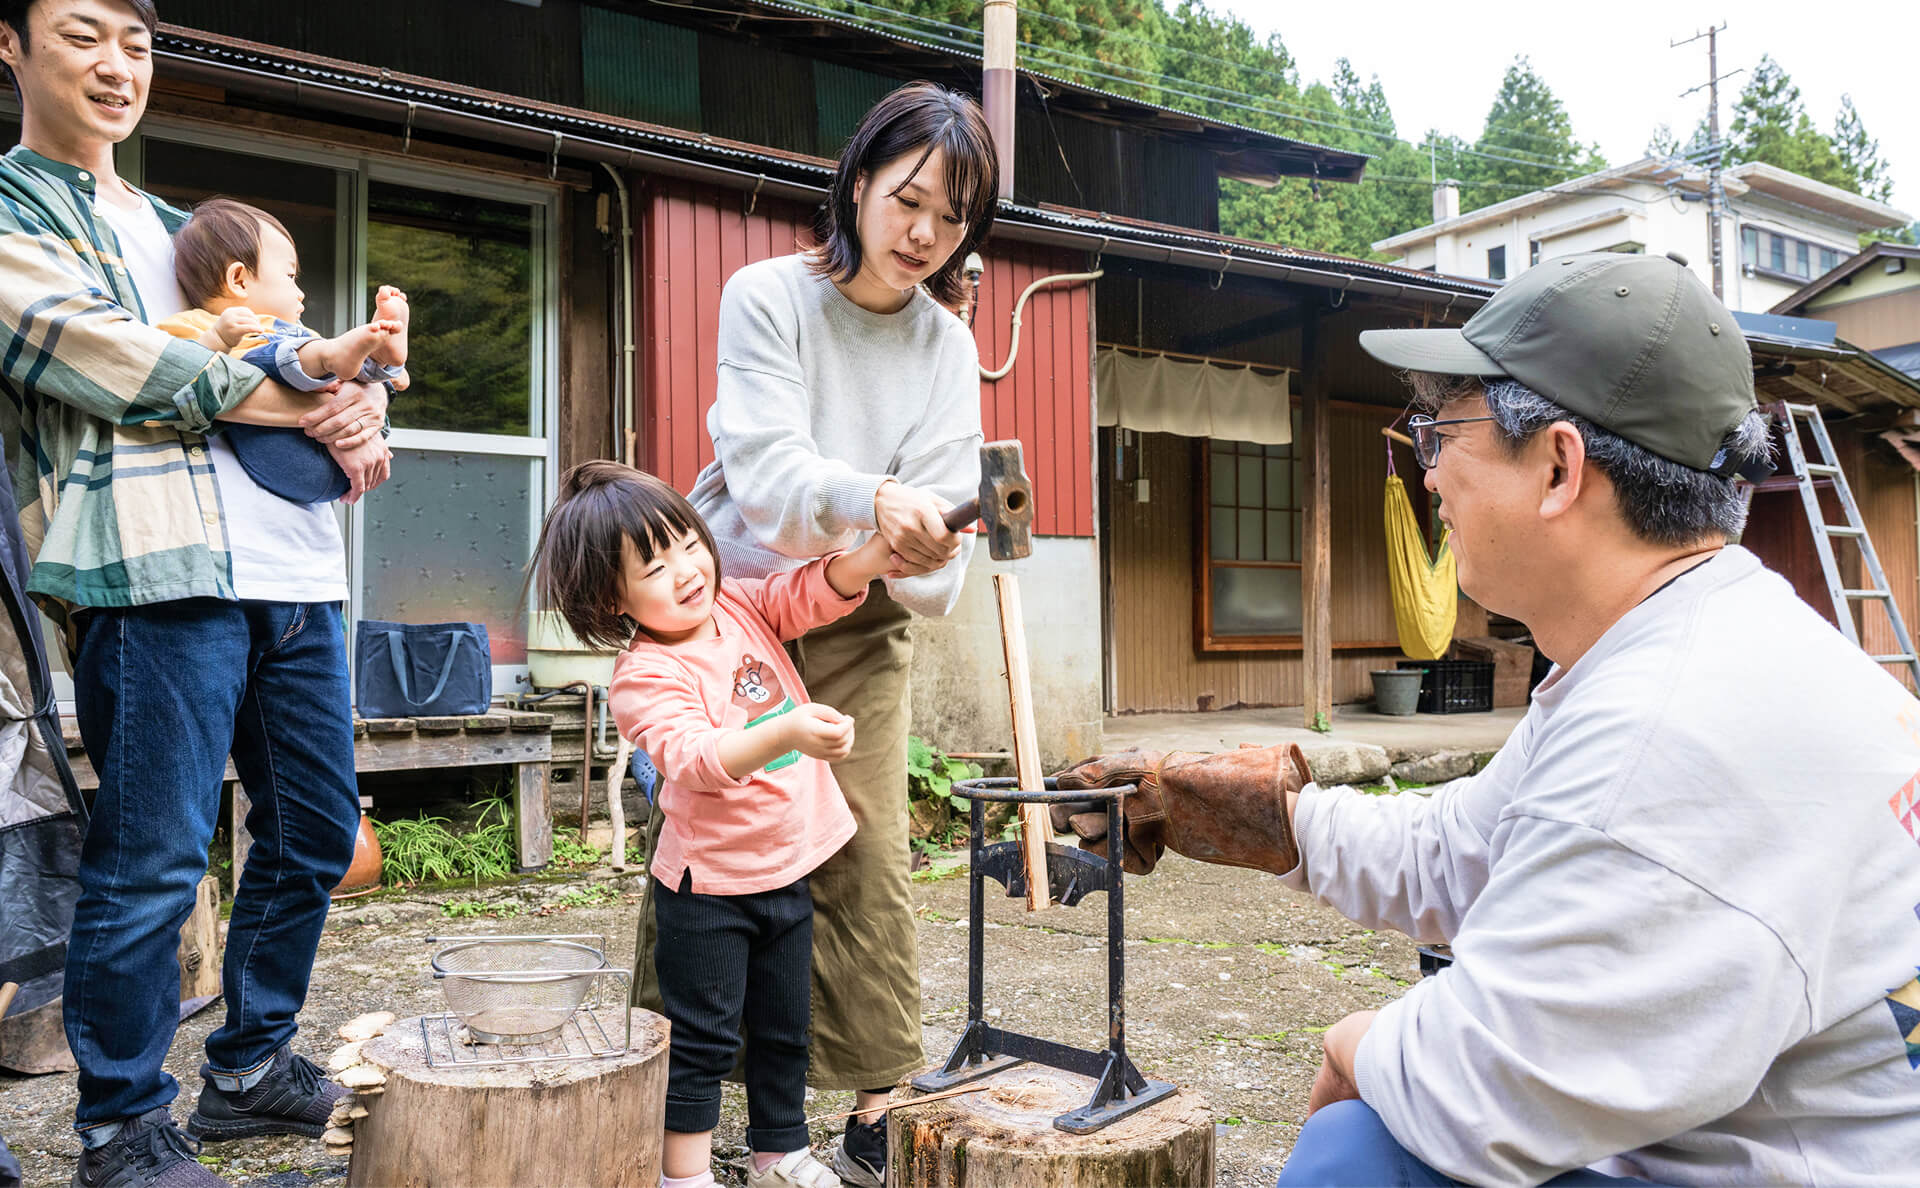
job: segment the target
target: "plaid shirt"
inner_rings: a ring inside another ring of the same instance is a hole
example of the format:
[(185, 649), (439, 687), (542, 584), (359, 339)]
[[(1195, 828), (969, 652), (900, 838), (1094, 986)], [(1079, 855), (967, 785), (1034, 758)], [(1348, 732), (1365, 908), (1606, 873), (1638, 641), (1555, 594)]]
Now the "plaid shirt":
[[(0, 159), (0, 438), (8, 452), (22, 535), (33, 564), (27, 591), (65, 627), (75, 607), (122, 607), (197, 597), (235, 598), (226, 527), (205, 434), (264, 379), (260, 370), (145, 324), (146, 315), (111, 228), (94, 210), (95, 180), (91, 174), (17, 146)], [(170, 234), (186, 220), (185, 213), (148, 196)]]

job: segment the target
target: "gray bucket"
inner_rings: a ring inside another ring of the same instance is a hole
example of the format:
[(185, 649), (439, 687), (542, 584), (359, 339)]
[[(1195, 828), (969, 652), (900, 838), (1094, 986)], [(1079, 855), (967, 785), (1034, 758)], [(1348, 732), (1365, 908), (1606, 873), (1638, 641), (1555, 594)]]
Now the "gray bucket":
[(1422, 681), (1428, 670), (1416, 668), (1398, 668), (1387, 670), (1373, 670), (1370, 674), (1373, 682), (1375, 710), (1378, 714), (1397, 716), (1413, 715), (1417, 709)]

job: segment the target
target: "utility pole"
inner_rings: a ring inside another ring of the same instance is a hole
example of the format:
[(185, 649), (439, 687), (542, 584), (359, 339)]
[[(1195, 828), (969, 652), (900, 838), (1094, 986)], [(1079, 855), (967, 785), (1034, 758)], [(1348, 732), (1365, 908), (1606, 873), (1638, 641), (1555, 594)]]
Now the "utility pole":
[(1014, 197), (1014, 149), (1016, 92), (1017, 0), (986, 0), (983, 33), (983, 109), (995, 146), (999, 169), (999, 199), (1010, 200)]
[(1723, 226), (1725, 206), (1725, 194), (1721, 178), (1725, 152), (1720, 133), (1718, 97), (1718, 82), (1742, 72), (1737, 69), (1722, 77), (1717, 69), (1717, 33), (1726, 29), (1726, 22), (1684, 40), (1670, 42), (1670, 49), (1686, 45), (1704, 38), (1709, 42), (1709, 80), (1682, 93), (1681, 98), (1706, 88), (1709, 93), (1708, 131), (1710, 143), (1705, 147), (1709, 172), (1708, 199), (1709, 231), (1712, 289), (1716, 297), (1724, 298)]

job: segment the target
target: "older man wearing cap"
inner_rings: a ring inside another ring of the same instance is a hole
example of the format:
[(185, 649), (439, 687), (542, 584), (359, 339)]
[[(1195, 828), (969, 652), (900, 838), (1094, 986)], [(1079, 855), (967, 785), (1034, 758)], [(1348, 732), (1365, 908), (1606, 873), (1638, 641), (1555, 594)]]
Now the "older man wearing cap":
[[(1748, 349), (1730, 313), (1676, 259), (1593, 253), (1549, 260), (1514, 279), (1460, 330), (1370, 330), (1360, 342), (1376, 359), (1407, 371), (1423, 414), (1412, 419), (1418, 453), (1452, 534), (1461, 588), (1487, 608), (1523, 621), (1554, 664), (1521, 726), (1485, 770), (1424, 797), (1379, 798), (1311, 785), (1293, 748), (1195, 756), (1138, 751), (1090, 760), (1065, 773), (1068, 786), (1141, 781), (1127, 803), (1129, 868), (1149, 871), (1163, 850), (1271, 871), (1360, 922), (1452, 945), (1456, 963), (1381, 1010), (1351, 1015), (1328, 1030), (1307, 1119), (1280, 1184), (1911, 1184), (1920, 1172), (1920, 853), (1912, 799), (1920, 774), (1920, 703), (1737, 545), (1745, 510), (1732, 476), (1765, 473), (1770, 431), (1754, 400)], [(1099, 850), (1103, 815), (1057, 814)]]

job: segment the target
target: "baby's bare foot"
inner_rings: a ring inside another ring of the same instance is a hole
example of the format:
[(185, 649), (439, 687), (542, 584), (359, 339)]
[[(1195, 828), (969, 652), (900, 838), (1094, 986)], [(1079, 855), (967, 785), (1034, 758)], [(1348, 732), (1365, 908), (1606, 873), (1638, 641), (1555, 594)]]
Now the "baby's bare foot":
[(354, 328), (331, 339), (315, 340), (304, 345), (300, 352), (302, 366), (310, 374), (331, 374), (342, 379), (356, 378), (365, 362), (374, 355), (379, 347), (402, 329), (399, 323), (389, 320), (377, 320)]
[(375, 311), (377, 319), (394, 323), (397, 327), (370, 355), (378, 363), (392, 367), (404, 367), (408, 357), (408, 330), (410, 323), (410, 306), (405, 293), (396, 287), (388, 285), (377, 290), (375, 301)]

